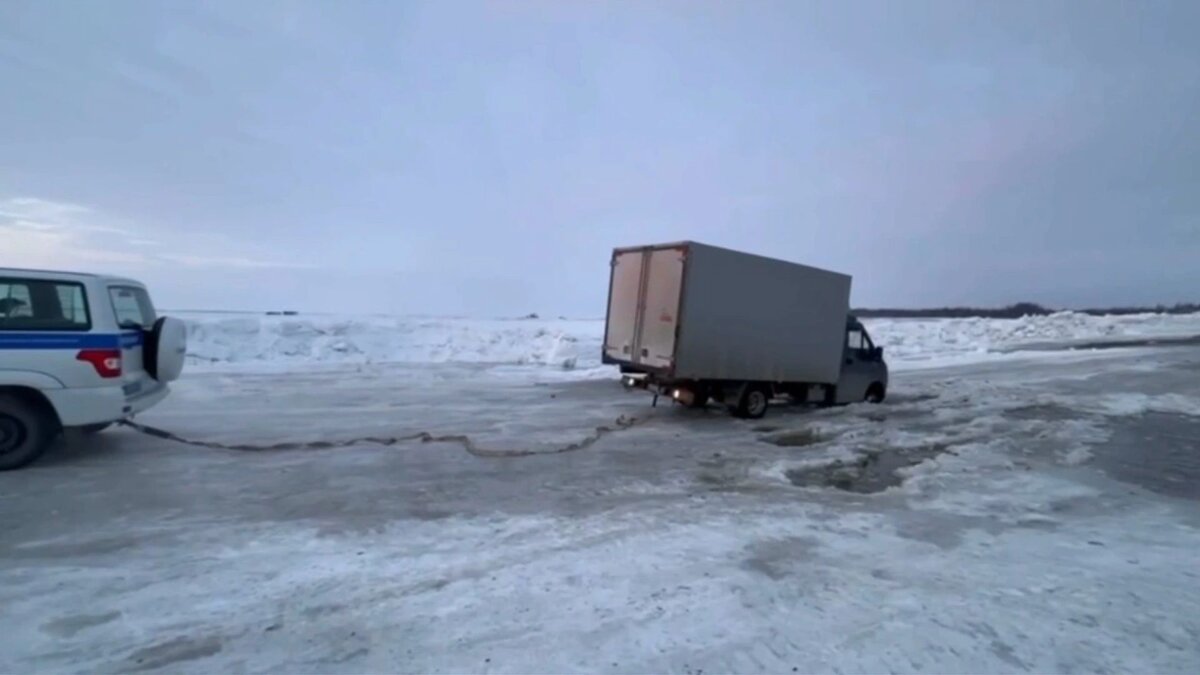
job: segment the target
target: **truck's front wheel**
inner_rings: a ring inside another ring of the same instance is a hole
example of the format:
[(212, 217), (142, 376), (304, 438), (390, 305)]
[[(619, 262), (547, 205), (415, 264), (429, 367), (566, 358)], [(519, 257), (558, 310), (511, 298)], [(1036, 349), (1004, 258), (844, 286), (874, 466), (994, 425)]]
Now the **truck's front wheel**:
[(752, 385), (746, 387), (736, 404), (731, 407), (731, 412), (737, 417), (747, 419), (759, 419), (765, 415), (769, 407), (770, 396), (766, 388), (760, 386)]
[(54, 436), (52, 426), (40, 410), (20, 398), (8, 395), (0, 395), (0, 471), (20, 468), (39, 458)]

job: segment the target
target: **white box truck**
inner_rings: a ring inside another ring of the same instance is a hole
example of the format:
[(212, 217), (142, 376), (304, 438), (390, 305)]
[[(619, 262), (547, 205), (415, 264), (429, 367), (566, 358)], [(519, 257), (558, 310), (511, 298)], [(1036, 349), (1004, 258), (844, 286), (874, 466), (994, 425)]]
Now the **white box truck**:
[(704, 407), (710, 399), (726, 404), (736, 416), (762, 418), (772, 399), (783, 395), (800, 402), (837, 403), (884, 400), (889, 373), (880, 348), (875, 347), (863, 326), (849, 314), (850, 276), (803, 265), (692, 242), (614, 249), (612, 256), (608, 306), (602, 361), (620, 366), (626, 386), (644, 388), (694, 407)]

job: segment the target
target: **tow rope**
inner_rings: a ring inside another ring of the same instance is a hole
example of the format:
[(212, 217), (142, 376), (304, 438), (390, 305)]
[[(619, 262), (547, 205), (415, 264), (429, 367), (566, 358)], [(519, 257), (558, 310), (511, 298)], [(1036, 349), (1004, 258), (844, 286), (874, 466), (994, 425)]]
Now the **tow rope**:
[(646, 421), (646, 417), (628, 417), (621, 415), (610, 425), (597, 426), (592, 433), (579, 441), (545, 450), (515, 449), (492, 449), (480, 447), (468, 435), (456, 434), (436, 435), (425, 431), (399, 436), (368, 436), (336, 441), (288, 441), (271, 444), (232, 444), (186, 438), (172, 432), (124, 419), (118, 423), (147, 435), (174, 442), (204, 448), (240, 451), (252, 451), (316, 450), (348, 447), (363, 444), (391, 446), (408, 442), (433, 443), (452, 443), (460, 445), (465, 451), (474, 456), (484, 458), (507, 458), (559, 454), (585, 449), (594, 444), (607, 434), (629, 429)]

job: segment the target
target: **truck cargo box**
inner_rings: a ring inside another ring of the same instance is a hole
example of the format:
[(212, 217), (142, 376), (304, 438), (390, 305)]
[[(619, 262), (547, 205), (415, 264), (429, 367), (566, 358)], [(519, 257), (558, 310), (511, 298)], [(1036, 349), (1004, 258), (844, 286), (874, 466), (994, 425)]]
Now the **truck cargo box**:
[(615, 249), (613, 253), (603, 358), (604, 362), (680, 380), (722, 380), (837, 384), (845, 345), (851, 276), (803, 265), (692, 242)]

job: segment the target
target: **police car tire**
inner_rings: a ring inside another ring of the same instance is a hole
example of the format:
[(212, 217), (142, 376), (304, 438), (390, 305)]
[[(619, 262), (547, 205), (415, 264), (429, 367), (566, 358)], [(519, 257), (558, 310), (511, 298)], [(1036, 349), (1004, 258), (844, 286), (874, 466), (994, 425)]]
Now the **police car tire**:
[(0, 452), (0, 471), (18, 469), (27, 465), (42, 455), (54, 437), (54, 427), (43, 411), (20, 398), (12, 395), (0, 394), (0, 414), (11, 429), (20, 435), (16, 446), (9, 450)]

